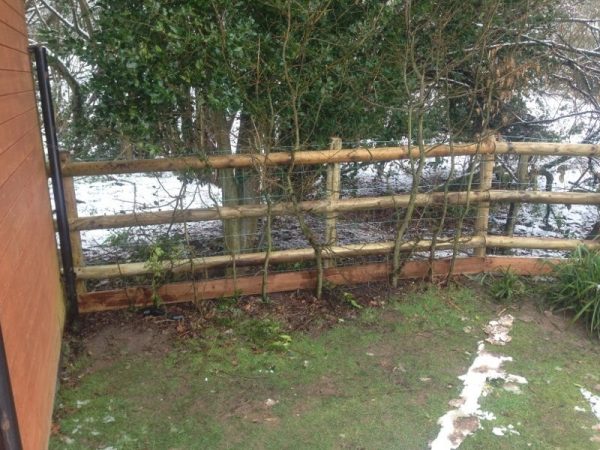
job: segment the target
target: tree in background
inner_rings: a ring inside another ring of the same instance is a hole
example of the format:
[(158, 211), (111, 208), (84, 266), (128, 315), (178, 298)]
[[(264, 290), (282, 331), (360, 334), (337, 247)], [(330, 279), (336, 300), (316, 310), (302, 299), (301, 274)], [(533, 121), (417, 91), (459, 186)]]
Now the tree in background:
[[(262, 141), (277, 146), (326, 145), (334, 133), (348, 140), (370, 139), (399, 139), (406, 135), (406, 90), (402, 75), (406, 62), (408, 27), (420, 34), (412, 43), (420, 68), (435, 92), (447, 91), (452, 97), (449, 107), (457, 123), (487, 107), (485, 96), (492, 90), (491, 100), (498, 112), (491, 122), (500, 128), (533, 122), (509, 104), (511, 98), (551, 89), (594, 106), (586, 115), (593, 116), (598, 104), (598, 7), (589, 2), (511, 1), (423, 2), (327, 1), (314, 2), (284, 1), (174, 1), (100, 2), (53, 0), (29, 0), (29, 22), (36, 39), (47, 42), (54, 55), (53, 66), (66, 84), (59, 97), (65, 101), (65, 118), (71, 114), (80, 152), (94, 152), (99, 156), (145, 156), (186, 151), (209, 151), (217, 138), (204, 124), (219, 121), (202, 110), (222, 110), (226, 116), (221, 125), (231, 125), (236, 116), (246, 122), (261, 126)], [(439, 95), (431, 101), (432, 136), (439, 132), (439, 111), (445, 100)], [(469, 118), (472, 130), (478, 128), (475, 117)], [(414, 84), (414, 71), (409, 67), (407, 74)], [(445, 65), (431, 64), (434, 59), (444, 61)]]
[[(411, 144), (472, 139), (490, 128), (523, 134), (538, 132), (553, 119), (533, 117), (527, 99), (539, 92), (573, 97), (579, 102), (571, 114), (597, 118), (600, 69), (598, 10), (591, 2), (558, 2), (547, 0), (387, 1), (324, 0), (311, 2), (289, 0), (227, 1), (106, 1), (29, 0), (28, 9), (34, 34), (47, 42), (54, 55), (52, 62), (66, 88), (59, 93), (64, 141), (82, 157), (132, 158), (165, 155), (252, 152), (266, 153), (275, 148), (297, 149), (327, 145), (331, 136), (341, 136), (348, 141), (408, 139)], [(218, 176), (224, 204), (230, 206), (261, 201), (261, 185), (244, 170), (221, 170)], [(224, 221), (228, 248), (234, 253), (253, 246), (255, 219)], [(598, 128), (597, 123), (587, 132), (589, 141)]]

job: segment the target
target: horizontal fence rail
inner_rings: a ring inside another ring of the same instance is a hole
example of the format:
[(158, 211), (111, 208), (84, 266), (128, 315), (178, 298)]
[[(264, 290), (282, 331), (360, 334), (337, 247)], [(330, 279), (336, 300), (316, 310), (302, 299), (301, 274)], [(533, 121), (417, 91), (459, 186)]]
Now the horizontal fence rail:
[[(497, 142), (490, 138), (477, 143), (451, 145), (443, 144), (424, 147), (408, 146), (342, 149), (340, 139), (332, 141), (331, 150), (321, 150), (170, 158), (84, 162), (71, 161), (68, 156), (62, 159), (62, 171), (69, 196), (69, 223), (75, 261), (80, 264), (75, 268), (81, 312), (89, 312), (146, 304), (157, 294), (167, 303), (214, 298), (241, 293), (252, 294), (314, 287), (318, 278), (314, 269), (300, 271), (268, 274), (268, 287), (264, 276), (245, 276), (220, 279), (171, 283), (157, 287), (142, 286), (85, 293), (85, 281), (151, 276), (157, 271), (191, 275), (217, 268), (260, 266), (265, 273), (269, 265), (323, 261), (321, 273), (325, 280), (338, 284), (347, 284), (387, 279), (392, 272), (403, 278), (491, 272), (509, 267), (519, 274), (547, 274), (551, 267), (545, 258), (489, 257), (485, 249), (535, 249), (570, 251), (582, 245), (600, 251), (600, 242), (591, 240), (490, 235), (488, 231), (490, 203), (533, 204), (600, 205), (600, 192), (563, 192), (491, 189), (496, 155), (509, 154), (529, 156), (588, 157), (600, 156), (600, 146), (591, 144), (525, 143)], [(300, 200), (296, 202), (271, 202), (267, 205), (256, 199), (254, 204), (216, 206), (207, 208), (78, 217), (73, 177), (194, 170), (254, 169), (257, 176), (271, 167), (321, 165), (327, 168), (326, 194), (322, 200)], [(176, 259), (156, 262), (152, 266), (145, 262), (130, 262), (118, 264), (85, 265), (79, 237), (82, 231), (209, 221), (225, 221), (281, 216), (297, 216), (312, 213), (326, 219), (325, 242), (318, 247), (299, 248)], [(429, 192), (340, 199), (340, 164), (356, 162), (370, 163), (409, 159), (448, 157), (475, 155), (480, 163), (478, 171), (479, 180), (469, 192), (436, 191), (434, 186)], [(336, 229), (337, 214), (374, 210), (388, 210), (449, 205), (477, 207), (474, 228), (467, 236), (441, 237), (416, 240), (408, 237), (399, 242), (390, 241), (343, 245), (337, 244)], [(395, 253), (428, 252), (453, 250), (454, 259), (437, 259), (430, 261), (409, 260), (404, 262), (399, 275), (387, 261), (335, 268), (335, 259), (376, 257), (388, 259)], [(459, 251), (472, 250), (475, 256), (455, 258)]]
[[(233, 207), (221, 207), (113, 215), (109, 216), (104, 215), (75, 218), (68, 221), (72, 231), (120, 228), (137, 226), (247, 218), (265, 217), (268, 213), (274, 216), (294, 215), (299, 212), (308, 213), (338, 213), (368, 210), (404, 208), (408, 206), (411, 196), (407, 194), (391, 196), (355, 198), (332, 201), (324, 200), (299, 202), (295, 205), (291, 203), (274, 204), (270, 208), (266, 205), (248, 205)], [(452, 205), (464, 205), (485, 202), (514, 202), (544, 204), (569, 204), (592, 205), (600, 204), (600, 194), (594, 193), (566, 192), (537, 192), (498, 190), (481, 192), (451, 192), (446, 194), (442, 192), (417, 194), (414, 200), (416, 206), (421, 207), (447, 204)]]
[[(428, 276), (447, 276), (452, 265), (456, 275), (468, 275), (497, 272), (508, 267), (517, 275), (546, 275), (551, 273), (553, 265), (558, 263), (561, 259), (551, 258), (511, 257), (476, 257), (458, 258), (453, 261), (449, 258), (435, 260), (431, 265), (429, 261), (409, 261), (402, 267), (400, 279), (422, 279)], [(196, 302), (233, 296), (238, 296), (241, 291), (245, 295), (254, 295), (262, 293), (263, 276), (247, 276), (235, 279), (231, 278), (173, 283), (165, 284), (158, 289), (158, 293), (166, 304), (171, 304), (192, 301)], [(80, 294), (80, 311), (84, 313), (95, 312), (148, 305), (153, 294), (152, 289), (146, 285), (120, 289), (116, 289)], [(389, 263), (376, 263), (366, 265), (324, 269), (324, 279), (334, 285), (345, 285), (384, 281), (388, 279), (392, 268)], [(313, 289), (316, 283), (317, 275), (313, 269), (304, 271), (270, 274), (267, 289), (268, 293), (292, 291), (299, 289)]]
[[(246, 253), (175, 260), (163, 262), (162, 269), (176, 273), (186, 273), (202, 271), (211, 268), (224, 267), (236, 264), (242, 266), (263, 264), (268, 256), (271, 264), (302, 262), (315, 259), (315, 252), (313, 248), (272, 251), (267, 257), (267, 252)], [(570, 239), (493, 236), (472, 236), (456, 240), (439, 239), (435, 246), (435, 250), (450, 250), (456, 247), (460, 250), (483, 247), (534, 249), (573, 250), (579, 246), (584, 245), (591, 249), (600, 249), (600, 242)], [(76, 268), (77, 277), (83, 279), (101, 279), (127, 277), (150, 274), (154, 271), (145, 263), (125, 263), (123, 264), (97, 265)], [(322, 257), (328, 259), (389, 254), (395, 248), (395, 242), (386, 242), (366, 244), (355, 244), (343, 246), (333, 246), (323, 248)], [(432, 247), (432, 240), (420, 240), (418, 241), (405, 241), (400, 246), (400, 251), (429, 251)]]
[[(68, 177), (134, 173), (237, 168), (248, 168), (265, 166), (312, 165), (355, 162), (379, 162), (406, 159), (418, 159), (422, 151), (417, 147), (400, 146), (395, 147), (360, 148), (352, 149), (299, 151), (293, 152), (278, 152), (265, 154), (235, 154), (223, 156), (193, 156), (173, 158), (82, 162), (65, 162), (62, 166), (62, 175)], [(600, 145), (588, 144), (524, 143), (494, 142), (484, 141), (479, 143), (449, 145), (445, 144), (430, 146), (423, 150), (427, 158), (438, 157), (479, 155), (484, 154), (512, 154), (523, 155), (587, 157), (600, 155)]]

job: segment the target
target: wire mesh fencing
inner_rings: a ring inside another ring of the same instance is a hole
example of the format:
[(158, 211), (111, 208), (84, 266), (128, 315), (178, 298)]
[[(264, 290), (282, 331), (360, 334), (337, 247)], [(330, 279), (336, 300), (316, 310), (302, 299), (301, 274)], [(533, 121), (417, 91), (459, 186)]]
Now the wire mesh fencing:
[[(482, 143), (474, 143), (470, 155), (447, 146), (444, 154), (437, 144), (426, 149), (408, 149), (404, 158), (370, 160), (368, 154), (357, 159), (349, 148), (344, 162), (335, 149), (314, 151), (314, 164), (269, 164), (267, 159), (238, 163), (245, 155), (229, 155), (229, 167), (212, 168), (209, 161), (202, 170), (179, 168), (169, 171), (138, 173), (135, 160), (128, 162), (132, 173), (106, 174), (104, 168), (96, 175), (74, 177), (77, 217), (70, 217), (72, 234), (80, 235), (78, 278), (87, 281), (87, 290), (112, 289), (143, 285), (162, 286), (169, 283), (262, 276), (266, 284), (270, 274), (311, 271), (371, 264), (387, 264), (391, 277), (408, 261), (463, 257), (486, 254), (549, 256), (563, 256), (581, 240), (594, 238), (598, 215), (594, 147), (537, 143), (503, 149), (496, 142), (490, 151), (482, 151)], [(563, 154), (551, 157), (544, 145), (555, 145)], [(70, 162), (76, 173), (78, 161)], [(481, 161), (490, 154), (490, 164)], [(523, 171), (524, 154), (528, 158)]]

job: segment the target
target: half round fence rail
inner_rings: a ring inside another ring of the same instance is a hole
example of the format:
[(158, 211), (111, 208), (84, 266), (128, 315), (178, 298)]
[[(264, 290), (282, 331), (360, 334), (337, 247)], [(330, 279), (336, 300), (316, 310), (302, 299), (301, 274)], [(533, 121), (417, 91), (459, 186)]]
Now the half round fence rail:
[(377, 162), (407, 159), (419, 159), (422, 150), (427, 158), (438, 157), (479, 155), (488, 154), (511, 154), (524, 155), (585, 157), (600, 156), (600, 145), (590, 144), (526, 143), (494, 142), (489, 140), (476, 143), (450, 145), (444, 144), (434, 145), (421, 149), (415, 146), (384, 147), (331, 150), (319, 150), (288, 152), (277, 152), (266, 154), (240, 154), (209, 156), (192, 156), (173, 158), (81, 162), (72, 161), (63, 163), (62, 168), (63, 176), (68, 177), (134, 173), (236, 168), (246, 168), (266, 166), (311, 165), (357, 162)]

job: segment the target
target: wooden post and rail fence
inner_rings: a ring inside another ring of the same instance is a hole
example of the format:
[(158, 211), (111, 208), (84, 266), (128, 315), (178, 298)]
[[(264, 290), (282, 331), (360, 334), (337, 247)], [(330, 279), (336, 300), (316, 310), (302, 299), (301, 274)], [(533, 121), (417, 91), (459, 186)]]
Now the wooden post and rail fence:
[[(333, 138), (330, 150), (286, 152), (263, 154), (235, 154), (224, 156), (187, 157), (144, 160), (126, 160), (83, 162), (72, 161), (65, 153), (62, 166), (80, 310), (86, 312), (105, 310), (147, 304), (153, 292), (147, 285), (105, 291), (85, 292), (85, 280), (127, 277), (149, 274), (153, 271), (144, 262), (85, 266), (80, 231), (203, 221), (266, 217), (269, 212), (274, 216), (294, 215), (298, 212), (320, 214), (325, 217), (324, 278), (332, 283), (347, 284), (388, 279), (391, 269), (389, 262), (346, 267), (335, 267), (335, 259), (376, 255), (388, 255), (394, 251), (394, 242), (345, 245), (337, 245), (336, 221), (338, 214), (352, 211), (391, 210), (408, 206), (411, 194), (340, 199), (340, 163), (359, 162), (369, 163), (419, 158), (420, 148), (404, 146), (395, 147), (343, 149), (341, 139)], [(100, 216), (78, 217), (73, 177), (132, 173), (286, 166), (291, 165), (327, 165), (326, 187), (328, 192), (326, 199), (267, 205), (261, 204)], [(589, 157), (600, 156), (600, 146), (590, 144), (512, 143), (487, 140), (482, 142), (460, 145), (435, 145), (425, 149), (425, 157), (472, 156), (479, 158), (479, 183), (476, 189), (466, 192), (439, 192), (419, 193), (414, 200), (415, 206), (450, 205), (477, 205), (477, 214), (473, 235), (454, 239), (437, 239), (434, 249), (473, 249), (473, 257), (456, 258), (452, 273), (463, 274), (496, 271), (510, 267), (515, 273), (530, 275), (549, 273), (548, 259), (541, 258), (488, 256), (485, 248), (572, 250), (581, 245), (600, 250), (600, 242), (574, 239), (498, 236), (488, 234), (490, 203), (511, 203), (566, 204), (600, 205), (600, 193), (580, 192), (548, 192), (517, 190), (493, 190), (492, 184), (495, 156), (503, 154), (550, 156)], [(247, 295), (261, 293), (263, 276), (246, 276), (235, 279), (220, 279), (171, 283), (159, 288), (158, 293), (165, 303), (217, 298), (240, 292)], [(164, 270), (180, 273), (202, 272), (209, 268), (265, 264), (266, 252), (191, 258), (164, 262)], [(317, 275), (312, 271), (269, 274), (268, 291), (273, 292), (315, 287)], [(417, 278), (429, 275), (447, 275), (451, 265), (449, 259), (439, 259), (430, 267), (429, 261), (409, 261), (404, 266), (399, 278)], [(268, 256), (270, 264), (291, 263), (314, 260), (315, 254), (313, 247), (281, 251), (271, 251)], [(425, 240), (407, 241), (400, 246), (403, 251), (430, 250), (433, 242)]]

